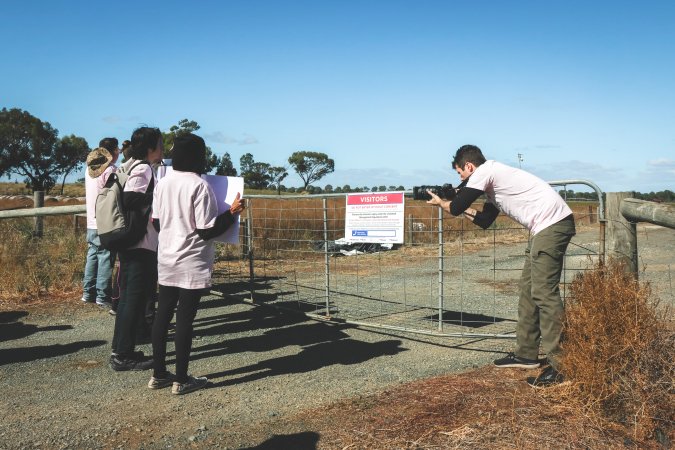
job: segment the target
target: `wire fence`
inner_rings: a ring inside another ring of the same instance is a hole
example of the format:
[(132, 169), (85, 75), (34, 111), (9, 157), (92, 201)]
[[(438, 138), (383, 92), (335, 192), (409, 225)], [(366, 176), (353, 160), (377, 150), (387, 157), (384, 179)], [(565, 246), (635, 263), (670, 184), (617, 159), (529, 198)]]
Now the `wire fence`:
[[(344, 245), (346, 205), (345, 195), (319, 196), (248, 196), (248, 207), (242, 220), (239, 245), (218, 245), (214, 290), (238, 299), (301, 312), (315, 317), (377, 327), (446, 336), (513, 337), (517, 318), (518, 284), (529, 234), (523, 227), (503, 215), (486, 231), (461, 218), (448, 216), (441, 209), (407, 197), (405, 201), (405, 244), (388, 249), (376, 244)], [(34, 217), (7, 218), (0, 221), (0, 297), (11, 291), (21, 295), (72, 291), (72, 286), (81, 280), (86, 248), (82, 216), (63, 215), (44, 217), (44, 238), (33, 238)], [(675, 305), (672, 274), (675, 263), (675, 230), (642, 223), (638, 227), (638, 250), (641, 279), (649, 282), (655, 295), (666, 307)], [(570, 202), (578, 231), (568, 247), (561, 282), (561, 294), (566, 297), (575, 275), (596, 266), (604, 256), (604, 221), (601, 204), (584, 202)]]
[[(249, 197), (242, 252), (249, 256), (241, 261), (222, 259), (216, 277), (222, 292), (280, 308), (297, 310), (311, 315), (370, 326), (449, 336), (513, 337), (517, 315), (518, 282), (524, 261), (524, 252), (529, 235), (528, 231), (507, 217), (500, 216), (490, 229), (484, 231), (465, 219), (452, 217), (421, 201), (405, 199), (406, 243), (388, 250), (376, 244), (346, 247), (338, 245), (345, 234), (346, 201), (344, 196), (301, 196), (267, 197)], [(561, 285), (563, 297), (574, 275), (597, 264), (602, 256), (598, 206), (585, 203), (573, 206), (578, 232), (568, 248)]]

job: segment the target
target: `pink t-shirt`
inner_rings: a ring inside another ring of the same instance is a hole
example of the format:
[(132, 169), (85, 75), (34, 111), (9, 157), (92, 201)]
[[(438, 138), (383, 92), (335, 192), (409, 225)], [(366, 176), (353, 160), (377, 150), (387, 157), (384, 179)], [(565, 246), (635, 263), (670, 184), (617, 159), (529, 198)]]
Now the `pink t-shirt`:
[(205, 241), (196, 233), (196, 229), (213, 228), (218, 212), (216, 197), (211, 187), (198, 174), (174, 170), (159, 181), (154, 193), (153, 218), (159, 219), (160, 228), (158, 252), (158, 282), (163, 285), (191, 289), (198, 289), (210, 287), (215, 251), (215, 246), (212, 240)]
[[(151, 181), (155, 176), (152, 167), (148, 164), (143, 163), (138, 165), (131, 171), (124, 187), (124, 192), (135, 192), (146, 193)], [(140, 248), (150, 250), (156, 253), (158, 244), (158, 233), (154, 228), (149, 217), (146, 234), (139, 243), (129, 248), (130, 250)], [(132, 158), (125, 162), (121, 167), (126, 171), (138, 161)], [(156, 189), (157, 180), (155, 179), (154, 184)]]
[(489, 201), (506, 214), (530, 230), (534, 236), (540, 231), (572, 214), (571, 210), (559, 194), (547, 183), (534, 175), (520, 169), (511, 167), (492, 160), (489, 160), (479, 166), (470, 177), (466, 187), (484, 191)]
[(95, 216), (95, 210), (96, 200), (100, 190), (104, 187), (108, 177), (110, 174), (116, 171), (116, 166), (110, 164), (104, 171), (102, 174), (95, 178), (90, 177), (87, 170), (85, 173), (85, 181), (86, 203), (87, 224), (87, 228), (96, 230), (97, 226)]

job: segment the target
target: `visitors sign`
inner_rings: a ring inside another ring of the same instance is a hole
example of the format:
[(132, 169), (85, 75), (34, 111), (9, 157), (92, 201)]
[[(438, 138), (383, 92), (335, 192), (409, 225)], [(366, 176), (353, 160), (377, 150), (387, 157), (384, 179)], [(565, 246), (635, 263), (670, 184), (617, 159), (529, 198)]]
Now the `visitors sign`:
[(404, 192), (379, 192), (364, 194), (348, 194), (347, 199), (345, 225), (345, 239), (350, 242), (377, 243), (403, 243), (404, 233)]

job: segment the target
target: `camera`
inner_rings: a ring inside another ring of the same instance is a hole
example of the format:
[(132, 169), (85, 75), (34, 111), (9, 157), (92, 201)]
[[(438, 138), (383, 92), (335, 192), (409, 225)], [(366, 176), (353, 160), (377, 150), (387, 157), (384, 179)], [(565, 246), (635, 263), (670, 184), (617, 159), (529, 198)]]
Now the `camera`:
[(428, 190), (439, 196), (441, 198), (447, 200), (452, 200), (456, 195), (457, 189), (452, 186), (452, 184), (445, 184), (441, 186), (435, 185), (427, 185), (417, 186), (413, 187), (413, 200), (422, 200), (427, 201), (431, 199), (431, 197), (427, 191)]

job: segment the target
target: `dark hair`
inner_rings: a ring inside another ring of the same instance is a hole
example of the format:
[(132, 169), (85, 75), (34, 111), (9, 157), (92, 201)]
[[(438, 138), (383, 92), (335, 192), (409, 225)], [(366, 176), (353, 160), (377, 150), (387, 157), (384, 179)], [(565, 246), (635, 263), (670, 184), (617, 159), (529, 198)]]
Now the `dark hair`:
[(486, 159), (482, 153), (479, 147), (472, 145), (464, 145), (458, 149), (453, 159), (452, 163), (454, 168), (458, 168), (463, 169), (467, 162), (471, 162), (477, 167), (486, 162)]
[(117, 138), (111, 137), (107, 137), (102, 139), (99, 143), (99, 147), (102, 147), (109, 151), (112, 155), (114, 150), (118, 148), (118, 142)]
[(129, 154), (131, 149), (131, 141), (129, 140), (124, 140), (122, 144), (121, 150), (125, 160), (129, 159), (130, 158)]
[(131, 148), (128, 154), (131, 157), (138, 160), (143, 160), (147, 158), (148, 150), (154, 150), (162, 136), (161, 131), (157, 128), (153, 128), (145, 126), (135, 129), (131, 137)]
[(206, 148), (204, 140), (200, 137), (191, 133), (178, 136), (174, 139), (172, 151), (172, 167), (176, 170), (201, 174), (205, 173), (206, 161)]

